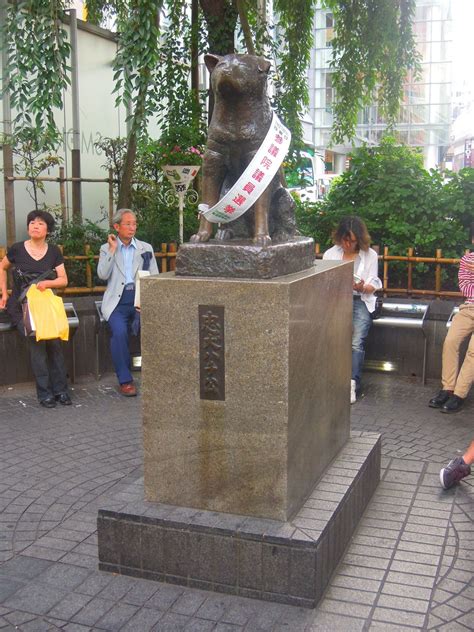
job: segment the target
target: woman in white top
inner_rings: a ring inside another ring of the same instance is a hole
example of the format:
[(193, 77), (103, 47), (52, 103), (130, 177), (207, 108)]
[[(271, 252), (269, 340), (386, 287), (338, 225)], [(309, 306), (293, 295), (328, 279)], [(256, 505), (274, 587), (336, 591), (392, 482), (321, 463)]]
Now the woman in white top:
[(333, 235), (334, 246), (324, 253), (323, 259), (349, 261), (354, 261), (353, 298), (352, 368), (351, 391), (351, 403), (356, 402), (356, 393), (360, 392), (361, 375), (365, 352), (365, 342), (372, 323), (370, 314), (375, 310), (376, 299), (374, 292), (383, 286), (378, 276), (378, 257), (376, 252), (370, 248), (370, 237), (365, 224), (359, 217), (353, 216), (343, 217)]

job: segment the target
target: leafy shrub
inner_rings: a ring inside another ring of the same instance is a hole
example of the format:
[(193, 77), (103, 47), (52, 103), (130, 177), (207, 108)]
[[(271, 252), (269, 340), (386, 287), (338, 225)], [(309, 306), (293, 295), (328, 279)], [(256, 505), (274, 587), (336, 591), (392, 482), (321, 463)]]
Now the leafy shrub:
[[(180, 125), (172, 130), (164, 134), (161, 140), (142, 139), (138, 145), (135, 169), (135, 181), (132, 192), (132, 208), (136, 212), (138, 223), (137, 238), (152, 244), (155, 250), (159, 250), (161, 243), (177, 242), (179, 237), (178, 203), (170, 185), (160, 168), (168, 159), (166, 152), (178, 144), (186, 148), (191, 147), (199, 151), (192, 143), (200, 138), (196, 130), (190, 130)], [(101, 142), (96, 144), (104, 153), (106, 161), (103, 167), (113, 169), (115, 179), (119, 182), (126, 146), (124, 139), (102, 138)], [(193, 197), (193, 190), (189, 189), (184, 210), (184, 236), (185, 242), (198, 228), (197, 208), (197, 194)], [(185, 152), (179, 156), (185, 160), (190, 160), (190, 164), (199, 164), (200, 156), (193, 150), (189, 155)], [(198, 179), (190, 186), (198, 187)], [(180, 161), (176, 156), (175, 165)]]
[[(56, 217), (57, 220), (55, 229), (52, 235), (52, 241), (63, 246), (63, 254), (66, 256), (85, 254), (85, 244), (90, 245), (89, 262), (92, 266), (93, 276), (93, 284), (103, 284), (98, 279), (96, 275), (96, 269), (97, 265), (92, 256), (99, 254), (100, 246), (107, 241), (108, 231), (87, 219), (81, 223), (71, 221), (65, 222)], [(86, 285), (86, 273), (84, 260), (80, 261), (76, 261), (66, 260), (66, 269), (70, 286), (77, 287), (81, 287)]]
[[(415, 256), (434, 257), (437, 248), (441, 248), (444, 257), (453, 258), (460, 257), (467, 246), (468, 230), (474, 206), (474, 169), (465, 169), (457, 174), (450, 173), (442, 174), (435, 170), (428, 171), (423, 168), (421, 153), (406, 146), (397, 146), (392, 138), (386, 138), (378, 148), (364, 147), (353, 151), (350, 171), (344, 173), (333, 186), (325, 199), (314, 204), (308, 203), (297, 205), (297, 218), (300, 231), (304, 234), (311, 235), (325, 249), (332, 244), (331, 233), (341, 218), (346, 215), (358, 215), (364, 219), (371, 235), (373, 243), (379, 245), (382, 253), (384, 245), (388, 247), (390, 254), (402, 256), (406, 254), (408, 248), (413, 247)], [(406, 264), (390, 263), (390, 284), (404, 285), (406, 281)], [(414, 283), (418, 284), (428, 277), (430, 286), (434, 277), (434, 267), (418, 263), (414, 268)], [(444, 285), (456, 290), (457, 285), (455, 269), (442, 268)]]
[[(177, 199), (172, 193), (171, 186), (164, 182), (160, 185), (150, 185), (146, 187), (141, 186), (134, 191), (133, 198), (133, 208), (137, 215), (137, 237), (152, 244), (156, 251), (160, 248), (161, 243), (177, 242), (179, 238), (179, 220)], [(188, 241), (190, 236), (197, 231), (198, 225), (197, 196), (196, 203), (187, 201), (184, 208), (184, 241)]]

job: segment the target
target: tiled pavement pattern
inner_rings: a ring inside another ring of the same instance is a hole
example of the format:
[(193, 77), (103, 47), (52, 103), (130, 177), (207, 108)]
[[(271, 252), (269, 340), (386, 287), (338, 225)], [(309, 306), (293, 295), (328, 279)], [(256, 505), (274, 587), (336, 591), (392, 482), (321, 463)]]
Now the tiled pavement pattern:
[(447, 493), (438, 487), (439, 466), (465, 447), (474, 434), (474, 404), (472, 396), (464, 411), (451, 417), (428, 408), (426, 404), (437, 385), (424, 387), (401, 378), (368, 373), (365, 397), (351, 408), (353, 430), (380, 431), (383, 435), (383, 478), (321, 602), (314, 611), (97, 572), (96, 527), (97, 509), (113, 494), (119, 493), (140, 476), (142, 460), (139, 399), (124, 399), (115, 394), (112, 377), (79, 383), (74, 390), (74, 407), (49, 410), (38, 408), (29, 385), (0, 390), (0, 629), (28, 631), (58, 630), (207, 631), (338, 631), (445, 630), (474, 630), (474, 476)]

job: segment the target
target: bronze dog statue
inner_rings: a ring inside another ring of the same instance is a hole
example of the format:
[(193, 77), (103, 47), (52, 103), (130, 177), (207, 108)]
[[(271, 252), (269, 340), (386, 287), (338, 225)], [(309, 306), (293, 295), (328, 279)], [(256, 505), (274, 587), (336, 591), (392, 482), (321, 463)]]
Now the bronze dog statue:
[[(265, 138), (272, 121), (273, 113), (267, 94), (267, 78), (271, 63), (262, 57), (234, 54), (223, 56), (208, 54), (204, 56), (206, 65), (211, 74), (211, 83), (215, 98), (215, 104), (208, 132), (208, 139), (203, 161), (202, 202), (211, 208), (234, 184), (249, 164)], [(281, 184), (278, 172), (251, 209), (239, 218), (217, 231), (216, 240), (224, 241), (234, 238), (252, 238), (255, 244), (264, 247), (269, 246), (274, 241), (285, 241), (297, 234), (294, 213), (294, 202), (289, 193)], [(190, 242), (207, 242), (212, 237), (212, 224), (201, 214), (199, 231), (190, 238)]]

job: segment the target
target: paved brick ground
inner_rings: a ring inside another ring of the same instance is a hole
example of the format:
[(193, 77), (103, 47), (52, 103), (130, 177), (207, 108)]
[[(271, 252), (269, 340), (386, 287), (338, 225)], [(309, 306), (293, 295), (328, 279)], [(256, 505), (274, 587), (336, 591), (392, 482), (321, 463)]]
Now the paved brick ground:
[(439, 467), (466, 446), (474, 434), (474, 398), (461, 413), (449, 417), (425, 406), (437, 385), (424, 387), (405, 379), (369, 373), (365, 398), (352, 407), (352, 429), (378, 431), (383, 434), (383, 478), (317, 610), (308, 610), (106, 574), (97, 571), (96, 511), (112, 494), (125, 493), (128, 485), (142, 475), (140, 400), (119, 398), (110, 375), (100, 382), (86, 381), (75, 386), (73, 407), (47, 411), (38, 407), (30, 384), (0, 390), (0, 629), (40, 632), (44, 630), (104, 630), (225, 632), (240, 631), (323, 631), (460, 630), (474, 630), (474, 476), (447, 493), (439, 488)]

